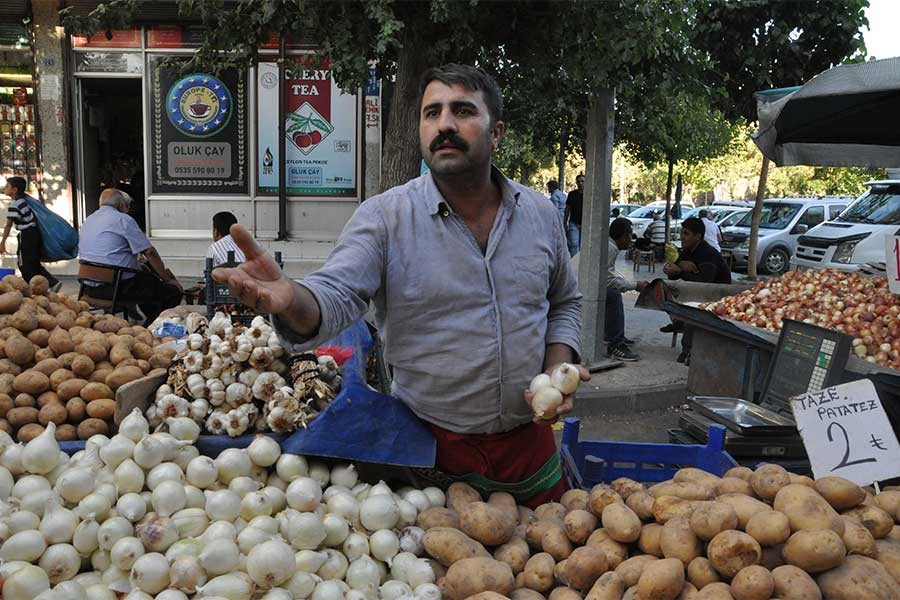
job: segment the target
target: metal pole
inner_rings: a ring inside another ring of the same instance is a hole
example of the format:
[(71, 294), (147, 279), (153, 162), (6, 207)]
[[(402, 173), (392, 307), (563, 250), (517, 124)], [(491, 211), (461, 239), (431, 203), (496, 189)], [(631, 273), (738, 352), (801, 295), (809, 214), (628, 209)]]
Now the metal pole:
[(579, 281), (583, 296), (583, 363), (590, 368), (599, 369), (620, 364), (606, 359), (604, 335), (605, 331), (606, 291), (608, 276), (609, 217), (611, 194), (611, 183), (615, 114), (614, 110), (615, 92), (609, 88), (591, 98), (588, 111), (586, 149), (585, 196), (582, 221), (583, 233), (581, 250), (579, 256)]
[(285, 76), (286, 45), (284, 33), (279, 33), (279, 58), (278, 63), (279, 67), (278, 100), (278, 141), (279, 169), (279, 193), (278, 216), (278, 240), (286, 240), (288, 236), (287, 227), (287, 204), (286, 181), (286, 135)]

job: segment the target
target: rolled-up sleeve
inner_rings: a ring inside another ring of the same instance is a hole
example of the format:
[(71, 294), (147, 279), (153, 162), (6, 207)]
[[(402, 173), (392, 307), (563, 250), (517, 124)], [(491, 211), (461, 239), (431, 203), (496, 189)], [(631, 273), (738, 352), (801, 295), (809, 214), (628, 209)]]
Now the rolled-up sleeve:
[(555, 240), (556, 252), (556, 260), (552, 271), (548, 297), (550, 304), (546, 340), (547, 344), (562, 343), (571, 347), (575, 352), (579, 361), (581, 354), (582, 298), (575, 271), (572, 264), (561, 224), (556, 230)]
[(283, 342), (295, 352), (307, 350), (329, 340), (367, 312), (369, 302), (381, 287), (385, 258), (386, 230), (382, 212), (376, 201), (369, 200), (359, 207), (348, 222), (340, 236), (337, 244), (322, 268), (308, 275), (297, 283), (308, 289), (317, 301), (321, 315), (320, 327), (314, 336), (305, 338), (290, 330), (280, 318), (274, 318), (274, 325)]

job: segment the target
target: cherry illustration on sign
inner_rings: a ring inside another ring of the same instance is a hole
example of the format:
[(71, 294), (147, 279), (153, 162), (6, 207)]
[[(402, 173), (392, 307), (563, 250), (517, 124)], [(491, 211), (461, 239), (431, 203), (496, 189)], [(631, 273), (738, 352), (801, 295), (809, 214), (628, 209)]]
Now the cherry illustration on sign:
[(311, 104), (305, 102), (294, 111), (286, 115), (287, 119), (286, 136), (304, 155), (308, 154), (334, 130), (333, 126), (319, 114)]

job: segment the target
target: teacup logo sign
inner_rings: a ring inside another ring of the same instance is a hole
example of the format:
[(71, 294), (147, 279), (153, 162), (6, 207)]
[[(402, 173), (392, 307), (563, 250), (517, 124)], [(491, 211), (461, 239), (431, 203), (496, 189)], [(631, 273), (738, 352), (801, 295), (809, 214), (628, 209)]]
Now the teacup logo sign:
[(334, 131), (334, 127), (308, 102), (305, 102), (292, 112), (287, 113), (286, 137), (306, 156), (321, 143), (328, 135)]
[(167, 114), (170, 121), (179, 131), (192, 137), (204, 138), (214, 135), (226, 126), (231, 116), (231, 95), (227, 87), (217, 78), (204, 74), (191, 74), (173, 84), (167, 95)]

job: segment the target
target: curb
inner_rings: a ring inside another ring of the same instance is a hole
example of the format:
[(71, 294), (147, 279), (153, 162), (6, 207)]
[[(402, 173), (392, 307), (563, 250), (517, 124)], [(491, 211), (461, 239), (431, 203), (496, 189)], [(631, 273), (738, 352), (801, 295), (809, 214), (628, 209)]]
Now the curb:
[(611, 414), (630, 413), (668, 408), (681, 405), (685, 402), (687, 394), (687, 381), (628, 389), (600, 390), (594, 390), (584, 393), (579, 393), (576, 400), (576, 407), (575, 416), (593, 416), (603, 414)]

